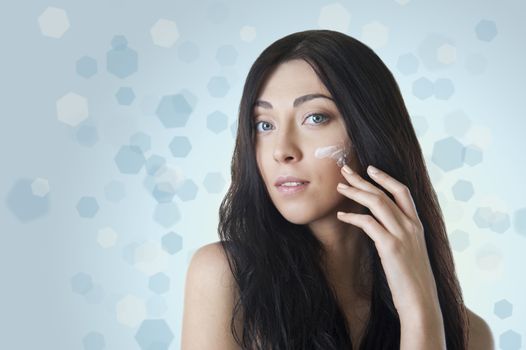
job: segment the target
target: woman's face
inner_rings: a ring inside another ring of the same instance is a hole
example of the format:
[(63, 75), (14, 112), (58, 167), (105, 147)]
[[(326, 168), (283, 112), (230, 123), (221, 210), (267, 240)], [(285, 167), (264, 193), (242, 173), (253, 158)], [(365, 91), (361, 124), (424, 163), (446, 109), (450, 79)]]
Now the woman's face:
[[(310, 65), (302, 60), (294, 60), (282, 64), (275, 69), (265, 82), (253, 110), (256, 138), (256, 151), (257, 163), (269, 194), (275, 206), (287, 220), (296, 224), (306, 224), (330, 215), (336, 220), (336, 211), (348, 208), (349, 199), (340, 194), (336, 188), (338, 182), (347, 183), (340, 170), (343, 165), (343, 151), (347, 152), (347, 163), (353, 169), (355, 164), (354, 154), (350, 153), (351, 147), (343, 119), (331, 96)], [(275, 186), (279, 176), (290, 176), (309, 181), (306, 185), (299, 187)], [(311, 94), (321, 94), (328, 97), (302, 98), (300, 97)]]

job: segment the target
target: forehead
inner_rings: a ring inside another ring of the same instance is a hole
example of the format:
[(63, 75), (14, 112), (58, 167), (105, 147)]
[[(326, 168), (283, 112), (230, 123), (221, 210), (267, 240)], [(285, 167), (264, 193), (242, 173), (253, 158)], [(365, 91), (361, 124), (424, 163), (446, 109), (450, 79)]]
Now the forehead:
[[(264, 83), (258, 96), (258, 99), (277, 103), (284, 102), (288, 105), (291, 103), (290, 101), (301, 95), (316, 93), (320, 93), (332, 97), (327, 89), (316, 74), (313, 68), (308, 63), (303, 60), (293, 60), (281, 64), (274, 69), (269, 75)], [(330, 100), (324, 99), (318, 99), (321, 101), (330, 102)]]

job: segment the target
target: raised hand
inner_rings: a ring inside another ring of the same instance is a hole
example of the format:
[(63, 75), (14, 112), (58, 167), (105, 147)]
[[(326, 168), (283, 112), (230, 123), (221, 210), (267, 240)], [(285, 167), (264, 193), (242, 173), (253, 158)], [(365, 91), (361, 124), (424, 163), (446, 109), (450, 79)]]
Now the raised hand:
[(438, 328), (432, 330), (435, 334), (443, 334), (442, 318), (435, 280), (431, 267), (426, 246), (423, 227), (418, 215), (414, 202), (408, 187), (398, 181), (386, 173), (370, 166), (367, 170), (372, 179), (392, 194), (396, 202), (392, 201), (381, 189), (364, 179), (346, 165), (342, 169), (342, 173), (350, 186), (340, 183), (337, 188), (340, 193), (370, 209), (373, 216), (365, 214), (338, 212), (338, 219), (361, 228), (374, 242), (380, 258), (393, 299), (394, 304), (400, 317), (402, 330), (419, 324), (432, 325)]

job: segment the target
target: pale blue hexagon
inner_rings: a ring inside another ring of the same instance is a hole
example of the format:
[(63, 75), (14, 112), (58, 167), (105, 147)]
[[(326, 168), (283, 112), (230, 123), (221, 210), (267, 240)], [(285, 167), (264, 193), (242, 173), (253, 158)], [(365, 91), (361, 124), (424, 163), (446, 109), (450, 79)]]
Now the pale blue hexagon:
[(397, 62), (397, 68), (402, 74), (407, 75), (413, 74), (417, 72), (419, 65), (419, 61), (417, 57), (413, 54), (411, 53), (405, 53), (407, 54), (400, 55)]
[(145, 165), (147, 173), (150, 175), (155, 175), (166, 163), (166, 159), (163, 157), (159, 155), (151, 155), (147, 160)]
[(177, 188), (175, 194), (183, 201), (189, 201), (195, 199), (198, 190), (198, 186), (190, 179), (185, 179), (181, 185)]
[(84, 337), (82, 341), (83, 347), (84, 350), (101, 350), (105, 349), (106, 344), (105, 343), (105, 339), (103, 335), (99, 332), (91, 331), (85, 336)]
[(435, 98), (443, 100), (449, 99), (453, 94), (454, 92), (454, 87), (453, 83), (450, 79), (446, 78), (438, 78), (434, 83), (434, 94)]
[(172, 255), (176, 254), (178, 252), (182, 249), (182, 236), (172, 231), (164, 235), (161, 240), (162, 244), (162, 248), (168, 253)]
[(493, 218), (493, 210), (489, 207), (478, 207), (475, 212), (473, 216), (473, 219), (476, 225), (480, 228), (487, 228), (491, 227), (492, 222)]
[(136, 72), (138, 68), (138, 55), (135, 50), (128, 48), (126, 39), (123, 35), (118, 35), (113, 37), (111, 44), (112, 49), (108, 51), (106, 55), (107, 63), (107, 71), (112, 74), (120, 78), (125, 78)]
[(224, 185), (225, 187), (226, 182), (220, 172), (211, 172), (207, 173), (203, 182), (203, 184), (206, 189), (209, 193), (220, 193), (223, 189)]
[(114, 158), (114, 160), (121, 173), (126, 174), (137, 174), (141, 169), (146, 161), (144, 156), (140, 148), (136, 146), (130, 145), (125, 145), (120, 148), (118, 152)]
[(177, 205), (171, 201), (167, 203), (158, 203), (155, 208), (153, 216), (153, 219), (158, 223), (164, 227), (169, 227), (176, 223), (181, 219), (181, 215)]
[(459, 138), (464, 136), (471, 126), (471, 122), (469, 118), (463, 111), (459, 110), (454, 111), (449, 113), (445, 116), (444, 120), (444, 124), (445, 130), (449, 135), (454, 136)]
[(111, 202), (119, 202), (125, 197), (126, 193), (124, 184), (122, 182), (115, 180), (111, 180), (110, 182), (105, 185), (104, 190), (106, 199)]
[(174, 95), (167, 95), (162, 97), (156, 110), (156, 114), (160, 120), (164, 127), (168, 128), (183, 127), (185, 126), (192, 111), (192, 108), (187, 100), (183, 94), (179, 93)]
[(26, 178), (18, 179), (7, 193), (6, 204), (8, 208), (20, 221), (25, 222), (36, 219), (45, 215), (49, 212), (49, 195), (41, 196), (35, 195), (31, 187), (33, 180)]
[(434, 163), (443, 170), (447, 171), (455, 169), (462, 167), (464, 158), (464, 147), (456, 138), (452, 137), (448, 137), (435, 142), (433, 147), (432, 158), (431, 158)]
[(158, 203), (162, 203), (171, 202), (175, 194), (175, 190), (170, 182), (159, 182), (154, 185), (152, 192), (153, 197), (157, 200)]
[(500, 318), (500, 319), (504, 319), (510, 317), (512, 314), (513, 309), (513, 305), (507, 300), (506, 299), (502, 299), (494, 304), (494, 314)]
[(78, 212), (81, 217), (89, 218), (93, 218), (99, 210), (99, 206), (97, 201), (95, 197), (89, 196), (83, 196), (78, 202), (76, 208)]
[(93, 285), (93, 281), (91, 275), (88, 274), (83, 272), (78, 272), (72, 277), (70, 282), (71, 284), (71, 288), (73, 292), (79, 294), (84, 295), (90, 291), (92, 289)]
[(161, 272), (158, 273), (153, 275), (149, 278), (149, 289), (158, 294), (162, 294), (168, 292), (170, 288), (170, 279), (165, 273)]
[(424, 77), (421, 77), (413, 82), (412, 89), (412, 91), (413, 95), (422, 100), (426, 99), (433, 95), (434, 89), (434, 84), (428, 79)]
[(214, 111), (214, 112), (208, 115), (206, 125), (208, 129), (217, 134), (223, 131), (227, 128), (228, 124), (228, 116), (225, 114), (219, 111)]
[(493, 231), (498, 233), (502, 233), (508, 230), (509, 229), (511, 224), (509, 214), (503, 212), (497, 211), (493, 213), (492, 220), (490, 228)]
[(120, 87), (115, 96), (117, 100), (117, 102), (121, 105), (129, 105), (133, 102), (135, 98), (135, 94), (132, 88), (130, 87)]
[(502, 350), (517, 350), (521, 349), (522, 343), (521, 335), (511, 329), (507, 331), (502, 333), (499, 337), (499, 345)]
[(509, 214), (502, 212), (498, 211), (494, 211), (489, 207), (480, 207), (476, 209), (474, 214), (473, 219), (476, 225), (481, 228), (489, 228), (493, 231), (498, 233), (502, 233), (506, 231), (510, 228), (510, 219)]
[(217, 49), (216, 55), (216, 59), (221, 65), (225, 66), (230, 65), (235, 65), (238, 54), (236, 48), (232, 45), (223, 45)]
[(139, 345), (141, 350), (168, 350), (174, 336), (170, 328), (164, 319), (147, 319), (142, 321), (135, 335), (135, 339)]
[(230, 86), (226, 78), (222, 76), (213, 76), (209, 81), (207, 85), (207, 87), (209, 94), (213, 97), (225, 97), (228, 92), (230, 88)]
[(449, 238), (452, 248), (456, 251), (462, 252), (463, 251), (468, 247), (470, 242), (468, 233), (464, 231), (460, 230), (455, 230), (450, 234)]
[(83, 56), (83, 57), (76, 61), (76, 70), (77, 74), (85, 78), (89, 78), (96, 74), (98, 70), (97, 63), (97, 61), (93, 58), (89, 56)]
[(471, 166), (474, 166), (482, 162), (483, 158), (483, 153), (481, 149), (478, 146), (474, 145), (467, 145), (464, 150), (464, 163)]
[(474, 189), (472, 183), (469, 181), (463, 180), (459, 180), (452, 186), (452, 190), (454, 198), (461, 201), (467, 201), (473, 197), (474, 193)]
[(76, 132), (76, 139), (79, 144), (86, 147), (91, 147), (95, 145), (99, 139), (97, 129), (96, 127), (92, 125), (85, 124), (80, 126)]
[(493, 40), (496, 37), (497, 33), (497, 29), (496, 24), (493, 20), (482, 19), (477, 23), (475, 27), (475, 31), (476, 35), (479, 40), (488, 42)]
[(191, 144), (189, 140), (186, 136), (175, 136), (172, 140), (169, 145), (169, 147), (173, 156), (183, 158), (187, 156), (192, 148)]
[(151, 146), (151, 137), (147, 134), (143, 132), (137, 132), (130, 137), (129, 142), (130, 145), (139, 147), (143, 153), (145, 153), (150, 150)]

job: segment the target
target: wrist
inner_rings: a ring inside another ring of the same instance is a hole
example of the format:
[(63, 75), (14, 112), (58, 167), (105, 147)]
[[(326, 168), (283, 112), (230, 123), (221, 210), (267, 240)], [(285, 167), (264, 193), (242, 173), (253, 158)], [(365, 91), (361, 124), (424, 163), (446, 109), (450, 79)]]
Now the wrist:
[(399, 314), (400, 322), (404, 324), (404, 321), (409, 324), (418, 324), (443, 323), (443, 318), (440, 306), (438, 302), (437, 303), (423, 304), (413, 305), (410, 312), (406, 314)]

